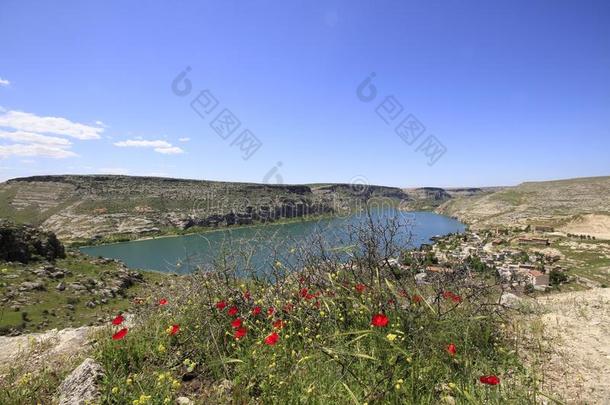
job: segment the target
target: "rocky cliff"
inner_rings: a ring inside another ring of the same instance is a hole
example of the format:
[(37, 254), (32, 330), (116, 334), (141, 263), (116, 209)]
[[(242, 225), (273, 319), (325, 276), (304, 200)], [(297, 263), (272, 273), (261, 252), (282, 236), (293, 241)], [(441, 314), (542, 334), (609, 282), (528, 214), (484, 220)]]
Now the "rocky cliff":
[(37, 228), (25, 225), (17, 225), (8, 221), (0, 219), (0, 261), (12, 261), (26, 263), (42, 259), (52, 261), (56, 259), (65, 257), (64, 247), (58, 240), (54, 233), (43, 231)]
[(413, 200), (410, 196), (399, 188), (363, 185), (354, 186), (347, 184), (301, 185), (278, 185), (205, 181), (163, 178), (99, 175), (84, 176), (66, 175), (62, 176), (39, 176), (14, 179), (0, 184), (0, 216), (20, 222), (34, 223), (54, 232), (63, 240), (89, 239), (118, 234), (143, 234), (162, 231), (169, 228), (185, 229), (193, 226), (216, 227), (271, 221), (280, 219), (332, 213), (362, 207), (367, 200), (385, 199), (387, 204)]

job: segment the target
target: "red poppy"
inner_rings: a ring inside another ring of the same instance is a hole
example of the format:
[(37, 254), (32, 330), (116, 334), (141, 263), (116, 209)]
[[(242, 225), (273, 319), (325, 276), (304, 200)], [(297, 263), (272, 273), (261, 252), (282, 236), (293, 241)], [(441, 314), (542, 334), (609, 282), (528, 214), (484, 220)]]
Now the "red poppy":
[(354, 288), (359, 293), (363, 293), (365, 291), (366, 287), (364, 284), (356, 284)]
[(317, 301), (312, 305), (316, 306), (314, 307), (318, 309), (321, 307), (321, 303), (318, 301)]
[(122, 324), (125, 319), (122, 315), (118, 315), (112, 320), (112, 324), (114, 325), (118, 325)]
[(249, 300), (251, 297), (251, 293), (250, 295), (249, 291), (247, 291), (243, 293), (243, 296), (245, 300)]
[(443, 292), (443, 298), (448, 299), (449, 299), (453, 298), (454, 294), (450, 291), (447, 291)]
[(388, 305), (393, 305), (395, 304), (395, 300), (391, 299), (390, 299), (387, 301)]
[(224, 300), (220, 300), (222, 301), (219, 301), (215, 304), (216, 308), (220, 310), (224, 310), (224, 309), (227, 305), (227, 304)]
[(120, 340), (124, 338), (128, 332), (128, 330), (127, 328), (123, 328), (113, 335), (112, 338), (114, 340)]
[(420, 295), (415, 295), (412, 297), (412, 301), (415, 303), (419, 303), (424, 300), (423, 299)]
[(308, 294), (308, 290), (307, 288), (303, 288), (299, 291), (299, 295), (302, 297), (306, 297)]
[(285, 323), (280, 319), (279, 319), (274, 322), (273, 323), (273, 327), (277, 329), (282, 329), (284, 327)]
[(175, 325), (172, 325), (169, 331), (169, 334), (173, 336), (174, 335), (175, 335), (179, 332), (180, 328), (181, 327), (177, 324), (173, 324)]
[(408, 293), (404, 290), (400, 290), (399, 293), (400, 296), (406, 298), (408, 298)]
[(488, 376), (481, 376), (479, 379), (481, 383), (489, 385), (498, 385), (500, 382), (500, 378), (494, 375), (490, 375)]
[(388, 325), (389, 319), (386, 315), (380, 313), (379, 314), (375, 314), (372, 318), (371, 325), (377, 327), (384, 327)]
[(278, 333), (274, 332), (271, 333), (271, 334), (267, 336), (264, 340), (264, 343), (271, 346), (276, 344), (279, 340), (280, 337)]
[(268, 316), (274, 315), (272, 314), (275, 312), (275, 308), (273, 307), (269, 307), (267, 311)]
[(290, 313), (293, 309), (294, 308), (293, 304), (289, 303), (287, 303), (283, 306), (282, 310), (287, 313)]
[(244, 327), (241, 327), (237, 328), (234, 334), (234, 338), (237, 340), (238, 340), (246, 336), (247, 332), (247, 329)]
[(252, 315), (255, 316), (259, 315), (261, 313), (262, 309), (260, 306), (257, 306), (252, 309)]
[(231, 322), (231, 326), (236, 329), (241, 327), (242, 325), (242, 320), (240, 318), (236, 318), (235, 320)]
[(163, 306), (168, 304), (168, 300), (165, 298), (161, 298), (163, 299), (160, 299), (158, 303), (159, 305)]
[(456, 347), (453, 343), (452, 343), (448, 345), (446, 349), (447, 353), (452, 356), (455, 356), (457, 352)]
[(236, 306), (231, 306), (228, 311), (228, 315), (233, 316), (237, 315), (238, 311), (238, 307)]
[(459, 295), (453, 295), (453, 297), (451, 298), (453, 302), (458, 303), (459, 303), (463, 300), (462, 299)]

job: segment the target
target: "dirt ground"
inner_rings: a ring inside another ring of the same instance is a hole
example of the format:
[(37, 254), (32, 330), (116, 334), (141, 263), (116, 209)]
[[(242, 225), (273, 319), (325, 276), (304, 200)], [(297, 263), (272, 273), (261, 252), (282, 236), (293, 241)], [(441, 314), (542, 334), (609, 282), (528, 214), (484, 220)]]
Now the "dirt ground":
[(559, 229), (565, 233), (582, 234), (593, 236), (599, 239), (603, 239), (610, 240), (610, 216), (606, 215), (590, 214), (586, 215), (583, 215), (579, 218), (572, 221)]
[(542, 375), (542, 392), (553, 394), (554, 399), (560, 397), (570, 404), (610, 404), (610, 288), (597, 288), (591, 290), (558, 294), (537, 299), (540, 306), (538, 314), (530, 319), (530, 331), (540, 339), (538, 347), (542, 347), (544, 353), (538, 360)]

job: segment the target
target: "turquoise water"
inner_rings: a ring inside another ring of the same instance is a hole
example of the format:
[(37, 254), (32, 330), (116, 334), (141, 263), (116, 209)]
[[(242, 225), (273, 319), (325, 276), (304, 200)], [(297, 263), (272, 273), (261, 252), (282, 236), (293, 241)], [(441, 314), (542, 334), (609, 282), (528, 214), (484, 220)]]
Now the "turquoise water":
[[(345, 218), (331, 218), (274, 225), (260, 225), (248, 227), (232, 228), (184, 236), (159, 238), (88, 247), (84, 247), (80, 250), (89, 255), (119, 259), (132, 268), (167, 272), (188, 273), (201, 266), (208, 266), (223, 252), (238, 260), (239, 265), (263, 271), (278, 260), (287, 264), (294, 261), (300, 247), (312, 244), (319, 234), (325, 240), (325, 246), (335, 251), (348, 252), (356, 243), (350, 239), (351, 230), (367, 221), (365, 214), (354, 214)], [(389, 220), (396, 220), (401, 226), (397, 241), (409, 248), (417, 247), (429, 241), (432, 236), (464, 232), (465, 226), (455, 219), (429, 212), (402, 212), (391, 209), (375, 211), (372, 216), (376, 223), (385, 223)]]

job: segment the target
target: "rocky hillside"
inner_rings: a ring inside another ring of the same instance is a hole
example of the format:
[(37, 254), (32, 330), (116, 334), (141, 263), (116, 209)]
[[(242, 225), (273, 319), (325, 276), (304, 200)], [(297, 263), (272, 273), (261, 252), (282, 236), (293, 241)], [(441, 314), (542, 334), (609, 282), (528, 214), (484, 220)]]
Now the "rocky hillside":
[(493, 226), (547, 225), (561, 231), (594, 236), (601, 238), (610, 238), (610, 177), (595, 177), (541, 182), (527, 182), (515, 187), (506, 188), (487, 194), (452, 199), (439, 207), (438, 212), (457, 217), (477, 228)]
[(361, 206), (364, 201), (377, 198), (385, 198), (397, 203), (402, 200), (409, 201), (410, 197), (399, 188), (376, 186), (353, 186), (348, 184), (304, 185), (276, 185), (188, 180), (163, 178), (95, 175), (87, 176), (40, 176), (14, 179), (0, 184), (0, 217), (10, 218), (15, 221), (32, 223), (55, 232), (63, 240), (89, 239), (118, 234), (143, 234), (162, 231), (169, 228), (185, 229), (193, 226), (210, 227), (270, 221), (279, 219), (331, 213)]
[(30, 262), (42, 259), (52, 261), (58, 258), (65, 258), (65, 253), (64, 248), (55, 235), (51, 232), (45, 232), (37, 228), (25, 225), (17, 225), (8, 221), (0, 219), (0, 261), (14, 261), (26, 264)]

